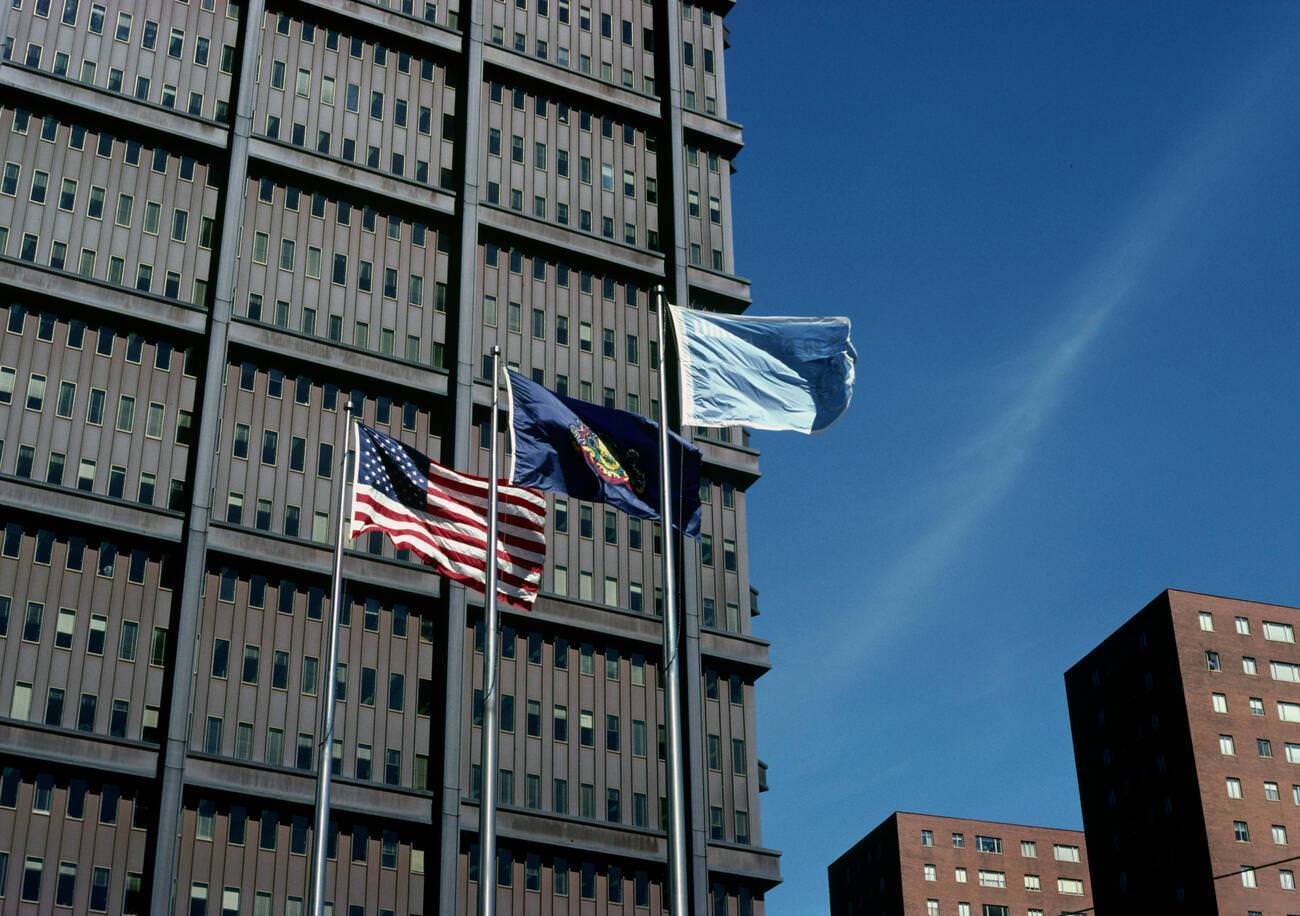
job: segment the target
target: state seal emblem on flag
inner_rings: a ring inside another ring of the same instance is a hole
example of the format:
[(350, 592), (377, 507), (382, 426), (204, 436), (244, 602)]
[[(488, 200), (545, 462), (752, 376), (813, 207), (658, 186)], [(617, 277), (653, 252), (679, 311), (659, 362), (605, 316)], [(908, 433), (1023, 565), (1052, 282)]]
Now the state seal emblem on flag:
[(571, 424), (569, 428), (576, 446), (582, 454), (586, 462), (599, 477), (605, 481), (616, 485), (627, 486), (631, 483), (629, 474), (600, 438), (589, 426), (579, 421)]

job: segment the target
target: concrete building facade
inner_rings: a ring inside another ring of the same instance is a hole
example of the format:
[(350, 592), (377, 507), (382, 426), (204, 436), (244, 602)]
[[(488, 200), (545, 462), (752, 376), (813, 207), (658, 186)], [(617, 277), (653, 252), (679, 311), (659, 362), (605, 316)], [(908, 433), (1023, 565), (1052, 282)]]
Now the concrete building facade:
[(902, 812), (895, 812), (828, 867), (831, 916), (1065, 916), (1091, 911), (1091, 894), (1087, 879), (1087, 854), (1081, 832)]
[(1067, 672), (1066, 681), (1084, 821), (1090, 849), (1098, 914), (1146, 912), (1279, 916), (1299, 912), (1295, 874), (1299, 861), (1292, 840), (1300, 836), (1300, 654), (1294, 641), (1300, 614), (1295, 608), (1172, 590), (1163, 592)]
[[(730, 179), (742, 132), (725, 114), (726, 0), (390, 0), (22, 0), (0, 4), (6, 58), (0, 69), (0, 519), (0, 912), (295, 913), (305, 904), (319, 701), (325, 676), (339, 683), (336, 784), (327, 891), (337, 915), (469, 912), (481, 880), (495, 880), (503, 913), (665, 913), (663, 691), (658, 688), (662, 603), (658, 527), (577, 500), (552, 499), (544, 592), (533, 613), (503, 616), (500, 858), (493, 876), (476, 872), (482, 602), (370, 535), (348, 546), (338, 666), (321, 670), (345, 403), (368, 423), (463, 471), (486, 472), (490, 394), (484, 357), (498, 344), (511, 366), (556, 390), (657, 418), (660, 353), (652, 288), (662, 282), (671, 301), (735, 312), (749, 305), (749, 284), (734, 272)], [(684, 695), (692, 913), (751, 916), (780, 877), (778, 853), (763, 847), (754, 683), (770, 667), (747, 557), (746, 492), (760, 471), (744, 430), (695, 435), (705, 454), (703, 541), (687, 542), (682, 566)]]

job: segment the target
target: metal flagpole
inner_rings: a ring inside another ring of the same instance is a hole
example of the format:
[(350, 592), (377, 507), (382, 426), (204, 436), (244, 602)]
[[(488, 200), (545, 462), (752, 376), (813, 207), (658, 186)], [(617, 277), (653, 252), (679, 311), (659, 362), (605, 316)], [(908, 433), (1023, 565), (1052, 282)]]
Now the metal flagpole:
[(344, 440), (339, 475), (338, 523), (334, 558), (329, 620), (329, 637), (324, 662), (325, 683), (322, 738), (318, 745), (319, 762), (316, 791), (314, 837), (310, 894), (310, 913), (314, 916), (323, 916), (327, 843), (333, 758), (333, 743), (336, 697), (335, 658), (338, 651), (340, 606), (342, 598), (342, 579), (341, 570), (346, 524), (346, 508), (348, 447), (352, 436), (351, 399), (349, 398), (345, 411)]
[(660, 505), (662, 540), (664, 605), (663, 622), (663, 664), (668, 794), (668, 855), (670, 894), (670, 912), (675, 916), (689, 916), (687, 879), (686, 834), (683, 745), (681, 724), (679, 643), (676, 601), (676, 580), (671, 479), (667, 371), (667, 310), (663, 285), (657, 285), (655, 290), (659, 319), (658, 333), (661, 353), (659, 371), (660, 418), (659, 427)]
[(479, 916), (494, 916), (496, 908), (496, 811), (498, 787), (498, 631), (497, 588), (498, 419), (500, 379), (500, 347), (495, 345), (491, 350), (493, 387), (490, 426), (490, 466), (488, 507), (487, 576), (485, 592), (485, 634), (483, 688), (483, 718), (481, 732), (481, 792), (479, 818)]

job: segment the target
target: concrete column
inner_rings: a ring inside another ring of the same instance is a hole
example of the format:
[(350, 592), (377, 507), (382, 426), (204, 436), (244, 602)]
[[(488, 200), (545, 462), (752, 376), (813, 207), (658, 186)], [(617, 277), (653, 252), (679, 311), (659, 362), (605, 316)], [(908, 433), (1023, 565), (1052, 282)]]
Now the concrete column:
[[(472, 409), (475, 372), (474, 316), (481, 294), (477, 264), (477, 237), (479, 213), (481, 94), (483, 75), (484, 0), (468, 0), (468, 10), (463, 11), (463, 67), (459, 84), (460, 117), (457, 144), (463, 173), (458, 202), (459, 234), (455, 362), (448, 393), (455, 399), (451, 458), (455, 469), (468, 470), (472, 444)], [(467, 619), (467, 594), (464, 585), (451, 582), (447, 626), (444, 752), (440, 812), (441, 859), (439, 865), (439, 914), (469, 913), (472, 901), (457, 901), (458, 884), (462, 753), (460, 730), (466, 707), (464, 648)], [(494, 880), (491, 874), (480, 880)]]
[(166, 739), (161, 756), (161, 782), (150, 910), (156, 916), (174, 913), (184, 779), (194, 681), (195, 654), (206, 565), (207, 539), (212, 508), (211, 489), (222, 412), (230, 318), (237, 275), (237, 245), (242, 218), (261, 31), (265, 0), (247, 0), (242, 9), (239, 69), (234, 89), (233, 121), (229, 136), (229, 164), (222, 205), (220, 253), (215, 260), (217, 274), (207, 328), (208, 345), (203, 383), (199, 392), (190, 507), (186, 520), (184, 570), (180, 599), (171, 626), (174, 654), (170, 674)]
[[(682, 539), (683, 548), (680, 552), (682, 626), (680, 651), (687, 792), (688, 851), (691, 880), (690, 896), (692, 913), (707, 913), (708, 867), (707, 775), (705, 771), (702, 678), (699, 642), (700, 626), (700, 594), (698, 548), (693, 541)], [(689, 256), (686, 203), (686, 165), (683, 120), (681, 8), (680, 0), (668, 0), (658, 7), (655, 29), (658, 36), (656, 83), (661, 100), (659, 158), (661, 185), (668, 192), (670, 203), (670, 224), (661, 227), (661, 238), (665, 239), (666, 288), (672, 304), (686, 306), (690, 301), (687, 271)], [(666, 342), (660, 342), (661, 350), (666, 355)], [(667, 404), (661, 408), (667, 417)]]

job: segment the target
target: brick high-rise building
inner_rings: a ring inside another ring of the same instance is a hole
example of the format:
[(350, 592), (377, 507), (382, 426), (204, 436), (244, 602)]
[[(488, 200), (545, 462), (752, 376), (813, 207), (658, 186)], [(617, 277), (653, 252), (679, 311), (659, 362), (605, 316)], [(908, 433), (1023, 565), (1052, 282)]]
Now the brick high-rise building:
[(1091, 899), (1087, 879), (1087, 857), (1081, 832), (902, 812), (897, 811), (828, 867), (831, 916), (1064, 916), (1091, 911)]
[(1066, 673), (1066, 682), (1084, 820), (1099, 916), (1137, 912), (1278, 916), (1299, 911), (1295, 872), (1300, 866), (1291, 840), (1300, 841), (1300, 652), (1295, 642), (1300, 613), (1296, 608), (1169, 590), (1159, 595)]
[[(307, 896), (314, 755), (324, 677), (338, 677), (340, 736), (327, 896), (335, 914), (466, 913), (476, 895), (481, 601), (368, 535), (348, 551), (339, 667), (321, 670), (345, 398), (368, 422), (460, 470), (486, 472), (487, 355), (495, 343), (519, 370), (560, 391), (655, 417), (660, 353), (651, 289), (663, 282), (672, 301), (736, 312), (748, 306), (749, 286), (733, 269), (730, 177), (742, 130), (726, 118), (724, 0), (2, 0), (0, 21), (7, 57), (0, 71), (0, 521), (0, 912), (297, 913)], [(658, 530), (597, 505), (553, 498), (543, 596), (532, 614), (504, 611), (500, 848), (496, 880), (503, 913), (663, 913), (665, 859)], [(767, 643), (754, 636), (745, 501), (759, 465), (742, 429), (696, 437), (707, 456), (703, 540), (682, 562), (684, 691), (692, 913), (751, 916), (779, 877), (779, 854), (762, 847), (754, 683), (769, 667)]]

